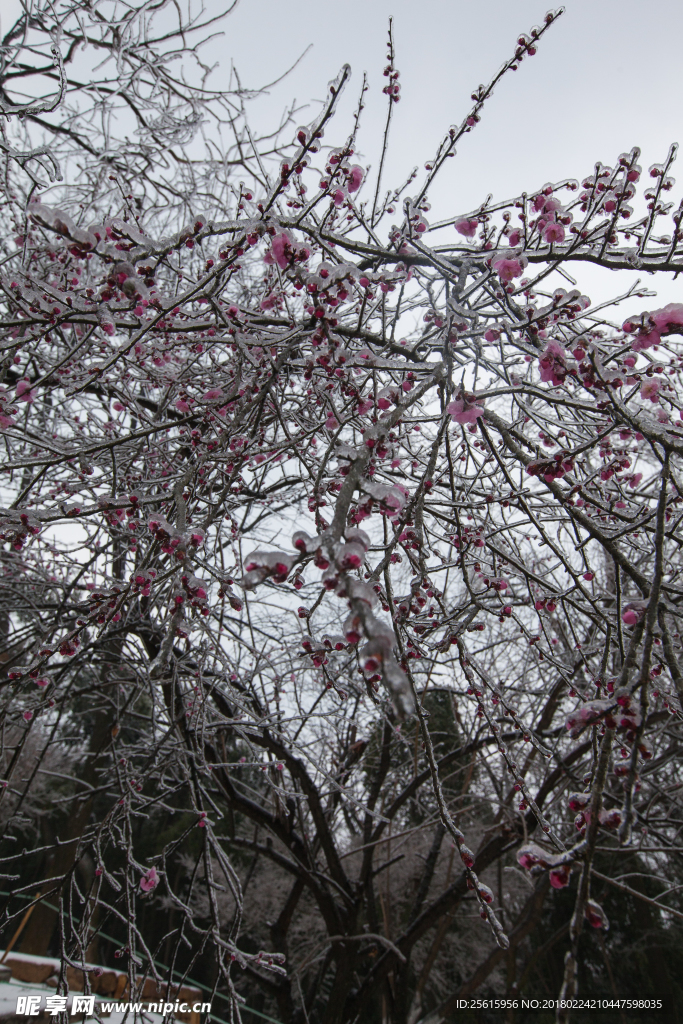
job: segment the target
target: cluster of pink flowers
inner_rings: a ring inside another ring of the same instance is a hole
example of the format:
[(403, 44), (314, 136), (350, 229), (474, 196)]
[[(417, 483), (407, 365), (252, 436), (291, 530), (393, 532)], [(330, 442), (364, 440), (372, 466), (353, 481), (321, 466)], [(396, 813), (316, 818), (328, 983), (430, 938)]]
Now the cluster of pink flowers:
[(567, 364), (568, 356), (565, 348), (552, 338), (547, 344), (545, 350), (539, 358), (540, 377), (543, 382), (549, 382), (556, 386), (563, 384), (567, 376), (568, 370)]
[(630, 319), (624, 322), (622, 330), (628, 334), (635, 333), (635, 337), (632, 347), (633, 352), (639, 352), (660, 344), (662, 337), (673, 333), (683, 333), (683, 304), (677, 303), (670, 303), (661, 309), (648, 314), (643, 314), (639, 321)]

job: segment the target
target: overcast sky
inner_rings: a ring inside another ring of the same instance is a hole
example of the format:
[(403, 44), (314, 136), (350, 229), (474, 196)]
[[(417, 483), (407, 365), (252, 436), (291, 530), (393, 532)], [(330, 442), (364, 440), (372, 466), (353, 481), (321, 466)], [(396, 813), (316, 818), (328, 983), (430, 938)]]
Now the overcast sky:
[[(683, 3), (671, 0), (568, 0), (565, 12), (543, 38), (535, 56), (501, 81), (476, 130), (461, 142), (456, 159), (449, 161), (430, 197), (433, 220), (476, 207), (490, 192), (500, 200), (564, 177), (580, 177), (591, 171), (596, 160), (612, 164), (621, 152), (640, 145), (644, 168), (665, 158), (670, 142), (683, 141)], [(519, 33), (541, 23), (548, 8), (542, 0), (455, 0), (341, 0), (335, 3), (306, 0), (242, 0), (226, 24), (226, 36), (207, 47), (204, 55), (227, 71), (232, 57), (245, 83), (254, 86), (285, 70), (294, 57), (313, 45), (296, 69), (261, 102), (259, 117), (280, 111), (291, 97), (303, 101), (324, 95), (326, 84), (346, 61), (354, 72), (342, 104), (339, 130), (327, 132), (325, 142), (343, 142), (365, 71), (371, 86), (359, 149), (375, 163), (387, 105), (381, 93), (388, 19), (393, 14), (397, 67), (401, 73), (402, 99), (395, 110), (387, 185), (396, 183), (416, 164), (423, 168), (449, 124), (459, 123), (469, 106), (472, 88), (486, 82), (512, 52)], [(593, 289), (622, 290), (612, 274), (589, 273)], [(683, 286), (669, 280), (658, 285), (663, 301), (683, 300)], [(673, 191), (677, 199), (683, 192), (683, 165), (672, 170), (682, 185)], [(209, 9), (218, 9), (218, 0), (208, 0)]]
[[(634, 144), (640, 145), (647, 165), (663, 158), (670, 142), (680, 139), (683, 87), (683, 4), (673, 0), (568, 0), (565, 12), (543, 39), (536, 55), (503, 80), (486, 109), (480, 126), (461, 144), (458, 158), (450, 164), (440, 200), (455, 192), (463, 209), (478, 203), (488, 190), (500, 195), (542, 185), (548, 179), (586, 174), (597, 158), (609, 163)], [(428, 159), (442, 133), (466, 113), (473, 87), (486, 81), (512, 52), (518, 33), (541, 23), (547, 8), (542, 0), (479, 0), (475, 3), (434, 0), (347, 0), (327, 4), (314, 0), (242, 0), (226, 24), (226, 35), (206, 51), (225, 68), (232, 56), (245, 81), (254, 84), (280, 71), (310, 43), (312, 48), (289, 78), (274, 89), (271, 101), (322, 96), (327, 82), (346, 61), (354, 72), (344, 103), (349, 113), (366, 70), (373, 88), (366, 113), (365, 149), (370, 153), (386, 108), (381, 92), (388, 18), (393, 15), (398, 67), (401, 71), (402, 101), (397, 107), (391, 154), (399, 175), (411, 165)], [(208, 7), (218, 9), (218, 0), (208, 0)]]

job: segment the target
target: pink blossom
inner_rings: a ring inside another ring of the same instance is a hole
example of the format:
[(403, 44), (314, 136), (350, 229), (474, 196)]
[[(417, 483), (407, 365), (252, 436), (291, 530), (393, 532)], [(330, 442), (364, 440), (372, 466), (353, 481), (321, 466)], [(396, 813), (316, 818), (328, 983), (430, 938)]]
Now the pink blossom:
[(18, 381), (16, 388), (16, 401), (26, 402), (30, 404), (34, 402), (36, 395), (36, 390), (31, 388), (28, 377)]
[(508, 242), (511, 247), (516, 247), (519, 243), (521, 239), (521, 231), (518, 229), (513, 229), (508, 236)]
[(660, 334), (657, 330), (653, 329), (651, 330), (638, 333), (632, 347), (634, 352), (642, 351), (659, 344), (661, 340)]
[(557, 479), (560, 479), (574, 468), (573, 460), (558, 453), (555, 458), (547, 460), (541, 460), (528, 464), (526, 471), (529, 475), (542, 477), (545, 481), (549, 483)]
[(569, 809), (576, 812), (577, 811), (585, 809), (590, 801), (590, 794), (583, 792), (585, 793), (571, 793), (568, 802)]
[(381, 409), (387, 411), (398, 399), (398, 394), (393, 387), (388, 387), (383, 389), (378, 393), (377, 400), (377, 406)]
[(343, 570), (359, 568), (365, 560), (365, 552), (360, 544), (354, 543), (349, 543), (342, 546), (337, 554), (336, 559), (337, 566)]
[(535, 867), (540, 867), (545, 868), (554, 867), (559, 857), (546, 851), (535, 843), (529, 843), (519, 849), (518, 856), (518, 862), (525, 870), (529, 870)]
[(576, 738), (587, 725), (592, 725), (603, 717), (610, 709), (611, 702), (606, 700), (592, 700), (578, 707), (567, 716), (565, 724), (567, 729), (572, 737)]
[(529, 851), (524, 850), (519, 852), (518, 861), (523, 868), (527, 870), (536, 865), (540, 862), (539, 858)]
[(551, 338), (539, 359), (539, 368), (542, 382), (551, 382), (555, 386), (561, 385), (564, 381), (567, 375), (567, 365), (566, 367), (567, 354), (564, 348), (556, 341)]
[(188, 413), (190, 410), (190, 406), (188, 402), (183, 399), (178, 399), (175, 404), (176, 409), (182, 413)]
[(505, 258), (503, 257), (493, 262), (493, 269), (497, 272), (500, 279), (503, 283), (508, 283), (513, 279), (522, 275), (526, 262), (521, 258)]
[(275, 235), (271, 238), (271, 249), (263, 259), (268, 264), (276, 262), (279, 267), (284, 270), (290, 265), (291, 259), (294, 254), (294, 249), (291, 238), (285, 231)]
[(571, 872), (571, 864), (567, 863), (559, 866), (553, 869), (549, 872), (549, 880), (552, 887), (556, 889), (560, 889), (565, 887), (569, 884)]
[(471, 395), (461, 395), (447, 406), (447, 411), (451, 416), (454, 421), (462, 424), (469, 423), (474, 423), (480, 417), (484, 415), (484, 409), (477, 405), (475, 396)]
[(661, 383), (657, 380), (648, 380), (642, 383), (640, 390), (641, 397), (654, 403), (659, 403), (659, 398), (658, 392)]
[(475, 237), (479, 224), (478, 220), (472, 219), (462, 218), (454, 223), (455, 229), (462, 235), (468, 238)]
[(643, 475), (642, 473), (634, 473), (629, 480), (629, 487), (634, 490), (640, 483), (642, 479)]
[(203, 395), (201, 400), (206, 402), (211, 401), (217, 400), (223, 396), (223, 392), (221, 388), (214, 388), (209, 390)]
[(0, 385), (0, 428), (6, 428), (13, 425), (14, 421), (13, 417), (17, 411), (8, 403), (8, 396), (5, 388)]
[(543, 230), (543, 236), (546, 242), (551, 243), (560, 243), (564, 241), (565, 235), (565, 228), (560, 222), (549, 222)]
[(140, 888), (145, 892), (151, 892), (156, 888), (160, 880), (157, 871), (155, 867), (151, 867), (143, 876), (140, 881)]
[(633, 608), (627, 608), (622, 614), (622, 619), (626, 625), (631, 626), (635, 625), (638, 620), (638, 616), (636, 612)]
[(350, 171), (347, 183), (348, 192), (351, 193), (357, 192), (362, 183), (364, 176), (364, 170), (358, 165), (353, 165), (350, 169)]
[(475, 861), (474, 853), (468, 847), (461, 843), (459, 847), (459, 851), (463, 864), (468, 868), (473, 868)]
[(602, 809), (599, 814), (599, 821), (603, 828), (615, 830), (621, 823), (621, 813), (619, 809), (615, 808), (610, 810)]
[[(678, 327), (683, 328), (683, 304), (677, 303), (669, 303), (660, 310), (651, 313), (650, 317), (658, 331), (663, 334), (671, 333), (674, 327)], [(683, 333), (683, 331), (677, 331), (674, 333)]]
[(586, 904), (585, 909), (585, 916), (589, 923), (592, 927), (607, 930), (609, 929), (609, 922), (602, 908), (596, 901), (589, 899)]

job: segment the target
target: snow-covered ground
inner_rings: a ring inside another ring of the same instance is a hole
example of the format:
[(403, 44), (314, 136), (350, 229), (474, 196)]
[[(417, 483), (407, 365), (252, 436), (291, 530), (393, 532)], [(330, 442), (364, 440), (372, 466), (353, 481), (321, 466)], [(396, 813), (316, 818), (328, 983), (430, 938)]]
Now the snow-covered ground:
[[(17, 1021), (29, 1024), (31, 1020), (42, 1021), (57, 1020), (57, 1016), (51, 1014), (47, 1000), (56, 997), (55, 983), (43, 982), (36, 980), (21, 980), (16, 976), (8, 980), (0, 980), (0, 1024)], [(85, 1016), (82, 1011), (72, 1016), (73, 1020), (81, 1022), (106, 1018), (108, 1024), (122, 1024), (142, 1020), (149, 1024), (162, 1024), (163, 1015), (156, 1013), (135, 1013), (131, 1010), (119, 1010), (105, 1006), (110, 1003), (128, 1004), (125, 998), (97, 994), (95, 998), (94, 1014)], [(35, 977), (39, 978), (42, 974), (46, 979), (54, 970), (55, 978), (59, 968), (59, 959), (23, 954), (8, 953), (2, 966), (12, 969), (14, 974), (21, 974), (24, 978), (32, 972), (31, 967), (35, 964)], [(36, 997), (40, 999), (38, 1015), (16, 1014), (19, 997)], [(67, 1002), (67, 1011), (71, 1019), (73, 1000), (85, 998), (77, 991), (70, 991)]]

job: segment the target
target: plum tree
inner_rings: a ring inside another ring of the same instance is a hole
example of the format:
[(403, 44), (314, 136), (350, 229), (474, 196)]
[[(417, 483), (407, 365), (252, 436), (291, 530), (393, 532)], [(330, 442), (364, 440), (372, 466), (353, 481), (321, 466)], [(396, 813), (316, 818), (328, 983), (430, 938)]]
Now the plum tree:
[(282, 1022), (384, 1020), (401, 1024), (447, 1020), (459, 997), (482, 988), (515, 995), (551, 897), (566, 900), (560, 996), (576, 995), (579, 943), (609, 927), (601, 893), (620, 892), (665, 930), (678, 921), (681, 706), (681, 504), (683, 304), (662, 305), (638, 282), (607, 303), (592, 303), (571, 277), (584, 265), (664, 275), (683, 271), (682, 205), (669, 201), (676, 147), (644, 177), (636, 148), (576, 179), (537, 187), (511, 200), (431, 215), (429, 193), (502, 77), (532, 55), (561, 11), (517, 39), (512, 56), (440, 142), (422, 174), (388, 186), (387, 139), (400, 91), (391, 30), (386, 65), (387, 122), (378, 174), (370, 174), (357, 146), (366, 82), (349, 131), (333, 120), (351, 71), (342, 67), (311, 124), (297, 127), (291, 115), (274, 133), (250, 131), (244, 88), (210, 89), (197, 48), (215, 20), (168, 4), (32, 0), (2, 41), (0, 108), (4, 116), (0, 279), (2, 483), (2, 802), (5, 935), (28, 953), (57, 952), (68, 965), (120, 960), (137, 992), (146, 978), (201, 977), (237, 1021), (256, 991)]

